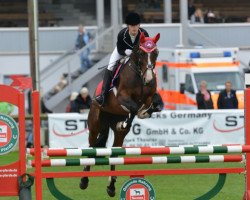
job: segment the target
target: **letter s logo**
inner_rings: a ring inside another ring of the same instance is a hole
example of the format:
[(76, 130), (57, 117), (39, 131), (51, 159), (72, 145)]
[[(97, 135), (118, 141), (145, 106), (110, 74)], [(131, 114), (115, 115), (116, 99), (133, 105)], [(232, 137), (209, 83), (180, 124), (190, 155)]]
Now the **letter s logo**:
[(64, 128), (68, 131), (72, 131), (77, 130), (77, 121), (75, 120), (66, 120), (65, 122), (65, 126), (67, 126)]
[(226, 119), (226, 124), (225, 125), (230, 127), (234, 127), (238, 125), (237, 121), (237, 117), (235, 116), (227, 116)]

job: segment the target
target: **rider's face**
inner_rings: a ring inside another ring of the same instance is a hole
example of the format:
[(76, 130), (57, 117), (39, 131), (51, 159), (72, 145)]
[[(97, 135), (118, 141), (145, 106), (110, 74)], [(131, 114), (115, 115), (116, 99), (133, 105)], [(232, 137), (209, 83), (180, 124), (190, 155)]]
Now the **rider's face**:
[(140, 24), (136, 25), (128, 25), (129, 34), (135, 36), (137, 35), (140, 25)]

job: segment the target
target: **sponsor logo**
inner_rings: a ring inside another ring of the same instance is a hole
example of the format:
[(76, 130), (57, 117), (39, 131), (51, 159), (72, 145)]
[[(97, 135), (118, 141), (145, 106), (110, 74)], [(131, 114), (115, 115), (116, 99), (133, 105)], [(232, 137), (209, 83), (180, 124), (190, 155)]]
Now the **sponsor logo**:
[(53, 134), (54, 134), (59, 137), (70, 137), (86, 133), (88, 133), (89, 129), (88, 131), (88, 128), (85, 128), (82, 130), (74, 132), (60, 132), (56, 130), (55, 125), (53, 127)]
[(124, 183), (124, 184), (121, 189), (120, 196), (120, 200), (155, 200), (155, 193), (153, 187), (150, 182), (142, 178), (133, 178)]
[(0, 114), (0, 155), (6, 154), (10, 152), (16, 145), (19, 137), (19, 132), (18, 127), (14, 119), (9, 116), (2, 114)]
[[(89, 131), (87, 125), (87, 120), (85, 119), (66, 119), (64, 122), (64, 124), (62, 126), (56, 123), (55, 122), (52, 126), (52, 133), (55, 135), (59, 137), (71, 137), (76, 136), (82, 134), (87, 134)], [(82, 126), (83, 124), (83, 128)]]
[(216, 125), (216, 121), (214, 120), (213, 124), (213, 128), (217, 131), (223, 133), (230, 133), (236, 131), (237, 131), (244, 128), (244, 126), (239, 127), (235, 128), (228, 129), (220, 128)]
[(0, 142), (7, 142), (7, 125), (0, 125)]
[(215, 119), (213, 122), (213, 128), (217, 131), (221, 133), (231, 133), (239, 130), (244, 128), (244, 116), (226, 116), (225, 119), (225, 121), (221, 120), (223, 121), (217, 122)]

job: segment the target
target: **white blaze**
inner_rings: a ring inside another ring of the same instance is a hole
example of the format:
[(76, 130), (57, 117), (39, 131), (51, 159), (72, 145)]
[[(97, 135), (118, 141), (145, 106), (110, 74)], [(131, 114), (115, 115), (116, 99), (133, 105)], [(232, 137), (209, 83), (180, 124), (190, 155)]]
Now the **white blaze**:
[[(153, 73), (152, 69), (147, 68), (146, 73), (145, 81), (146, 83), (150, 82), (153, 78)], [(151, 63), (150, 57), (151, 53), (148, 53), (148, 66), (152, 64)]]

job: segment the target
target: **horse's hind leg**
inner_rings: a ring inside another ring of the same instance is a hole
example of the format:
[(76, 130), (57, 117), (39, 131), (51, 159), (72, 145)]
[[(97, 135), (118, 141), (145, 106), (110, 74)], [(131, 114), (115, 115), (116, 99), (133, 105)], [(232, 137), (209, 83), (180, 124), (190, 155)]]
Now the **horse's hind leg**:
[[(113, 146), (116, 147), (121, 147), (123, 144), (124, 139), (127, 134), (129, 131), (129, 129), (125, 129), (122, 131), (114, 131), (115, 138)], [(111, 176), (110, 179), (110, 183), (108, 187), (107, 185), (107, 192), (110, 197), (114, 197), (115, 195), (115, 183), (117, 179), (117, 177), (115, 176)], [(115, 165), (111, 165), (111, 171), (115, 171)], [(117, 156), (111, 156), (114, 157), (119, 157)]]

